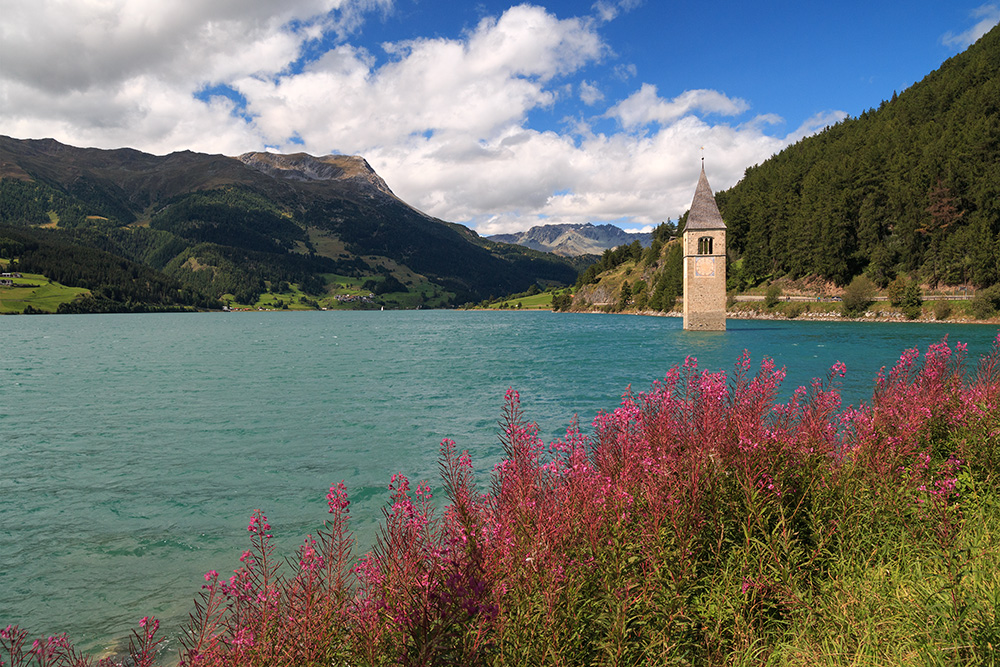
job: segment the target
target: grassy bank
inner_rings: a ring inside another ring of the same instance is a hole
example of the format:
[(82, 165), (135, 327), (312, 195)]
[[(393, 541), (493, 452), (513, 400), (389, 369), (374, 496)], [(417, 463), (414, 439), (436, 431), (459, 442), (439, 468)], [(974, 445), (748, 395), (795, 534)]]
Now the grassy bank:
[(55, 313), (61, 304), (71, 302), (79, 296), (91, 294), (89, 290), (81, 288), (69, 287), (51, 281), (42, 275), (25, 273), (19, 278), (11, 278), (13, 286), (0, 286), (0, 313), (23, 313), (27, 309), (42, 312)]
[[(869, 403), (844, 408), (836, 386), (846, 370), (839, 364), (783, 404), (775, 400), (785, 372), (765, 358), (755, 369), (746, 353), (728, 374), (703, 372), (691, 358), (643, 393), (626, 393), (618, 410), (596, 416), (589, 438), (571, 424), (565, 438), (546, 446), (521, 410), (517, 393), (509, 390), (499, 429), (506, 457), (478, 489), (471, 459), (451, 441), (442, 442), (440, 492), (396, 474), (390, 481), (384, 521), (375, 549), (357, 561), (351, 551), (348, 492), (341, 483), (330, 487), (326, 527), (286, 562), (272, 549), (272, 529), (261, 510), (252, 515), (242, 565), (230, 578), (209, 571), (181, 656), (185, 664), (212, 665), (993, 665), (1000, 653), (1000, 340), (979, 363), (967, 363), (961, 343), (908, 351), (878, 379)], [(24, 665), (47, 650), (65, 655), (69, 644), (49, 639), (32, 649), (25, 632), (9, 627), (0, 634), (0, 655), (12, 665)], [(145, 618), (132, 651), (137, 664), (153, 664), (156, 622)], [(82, 656), (42, 664), (89, 664)]]

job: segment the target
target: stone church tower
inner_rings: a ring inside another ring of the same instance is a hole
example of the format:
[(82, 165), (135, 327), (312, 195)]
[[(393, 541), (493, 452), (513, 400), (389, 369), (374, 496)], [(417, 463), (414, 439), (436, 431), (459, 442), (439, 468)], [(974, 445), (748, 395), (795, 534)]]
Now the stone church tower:
[(722, 331), (726, 330), (726, 226), (722, 218), (706, 176), (703, 161), (702, 168), (683, 234), (684, 260), (683, 295), (683, 330)]

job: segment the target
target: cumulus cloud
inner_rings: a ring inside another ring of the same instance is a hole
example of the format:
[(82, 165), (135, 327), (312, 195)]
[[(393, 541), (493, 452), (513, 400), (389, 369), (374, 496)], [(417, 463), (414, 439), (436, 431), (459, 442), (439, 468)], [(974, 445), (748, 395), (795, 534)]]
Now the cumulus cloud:
[(978, 20), (975, 25), (963, 32), (957, 33), (949, 31), (942, 36), (941, 40), (944, 45), (964, 49), (973, 44), (1000, 22), (1000, 4), (993, 3), (980, 6), (971, 12), (971, 16)]
[(576, 19), (560, 20), (538, 7), (520, 6), (510, 9), (497, 19), (485, 19), (463, 39), (423, 39), (384, 46), (393, 60), (377, 68), (369, 53), (345, 45), (331, 52), (297, 75), (270, 80), (249, 76), (232, 84), (248, 101), (247, 107), (260, 131), (274, 138), (289, 137), (295, 130), (307, 145), (356, 152), (398, 144), (406, 146), (418, 136), (439, 135), (442, 148), (466, 140), (474, 143), (524, 119), (529, 110), (552, 105), (557, 94), (547, 86), (551, 80), (601, 56), (605, 47), (597, 34), (586, 23)]
[(419, 207), (442, 218), (450, 211), (486, 234), (514, 231), (544, 222), (615, 221), (643, 225), (678, 217), (690, 204), (698, 174), (697, 166), (703, 153), (715, 189), (729, 187), (741, 178), (746, 166), (762, 161), (785, 146), (784, 140), (766, 135), (757, 128), (741, 129), (708, 123), (691, 115), (650, 135), (616, 134), (594, 134), (576, 142), (569, 137), (523, 129), (513, 130), (478, 148), (492, 157), (469, 168), (454, 159), (439, 160), (429, 139), (407, 151), (389, 155), (377, 154), (375, 160), (397, 174), (394, 187), (397, 194), (407, 193)]
[(670, 100), (663, 99), (658, 95), (657, 86), (644, 83), (638, 91), (609, 110), (606, 116), (617, 119), (626, 129), (632, 129), (653, 123), (668, 124), (692, 112), (702, 112), (727, 116), (739, 115), (749, 109), (748, 102), (738, 98), (730, 98), (720, 92), (712, 90), (689, 90)]
[(321, 35), (347, 36), (364, 13), (378, 9), (388, 11), (393, 0), (288, 0), (277, 5), (267, 0), (176, 0), (151, 4), (143, 0), (80, 0), (73, 2), (0, 0), (4, 20), (0, 25), (0, 90), (5, 101), (0, 116), (5, 128), (26, 133), (21, 136), (51, 136), (53, 128), (64, 128), (63, 140), (104, 145), (138, 145), (147, 150), (178, 146), (175, 142), (190, 137), (184, 125), (196, 125), (214, 139), (217, 149), (228, 150), (238, 146), (219, 139), (246, 142), (253, 132), (233, 126), (231, 115), (220, 112), (219, 100), (203, 105), (190, 98), (198, 90), (242, 76), (273, 77), (298, 60), (303, 44)]
[[(601, 23), (637, 6), (637, 0), (602, 0), (593, 6), (594, 16), (560, 18), (540, 6), (518, 5), (483, 19), (456, 37), (425, 37), (365, 48), (351, 36), (370, 12), (391, 12), (393, 0), (288, 0), (278, 5), (268, 0), (181, 0), (151, 5), (144, 0), (78, 0), (74, 2), (0, 0), (5, 20), (0, 26), (0, 127), (16, 137), (53, 137), (70, 144), (110, 148), (129, 146), (159, 154), (185, 149), (233, 155), (254, 149), (363, 154), (402, 199), (431, 215), (471, 225), (482, 233), (513, 232), (543, 222), (613, 221), (629, 226), (649, 226), (680, 215), (689, 206), (702, 153), (715, 189), (733, 186), (748, 165), (758, 163), (793, 141), (838, 119), (836, 114), (816, 117), (783, 139), (766, 133), (782, 119), (766, 113), (733, 125), (705, 119), (735, 119), (749, 111), (749, 103), (716, 90), (688, 90), (668, 99), (651, 83), (608, 105), (602, 83), (586, 77), (591, 67), (605, 66), (612, 81), (624, 82), (639, 75), (634, 64), (618, 61), (600, 34)], [(553, 112), (561, 102), (580, 99), (595, 115), (566, 118), (561, 129), (539, 129), (532, 124), (533, 114)]]
[[(326, 31), (345, 31), (357, 25), (360, 12), (379, 6), (389, 8), (392, 0), (288, 0), (277, 5), (266, 0), (216, 0), (209, 3), (193, 0), (152, 3), (141, 0), (82, 0), (75, 2), (44, 0), (29, 3), (7, 0), (2, 3), (5, 18), (0, 45), (4, 78), (20, 81), (46, 91), (80, 90), (123, 82), (135, 76), (154, 74), (170, 81), (196, 79), (217, 80), (240, 73), (274, 73), (296, 58), (302, 41), (316, 34), (317, 26)], [(300, 24), (295, 28), (288, 27), (294, 21)]]
[(586, 80), (580, 83), (579, 90), (580, 99), (589, 106), (593, 106), (599, 102), (604, 100), (605, 97), (598, 86)]

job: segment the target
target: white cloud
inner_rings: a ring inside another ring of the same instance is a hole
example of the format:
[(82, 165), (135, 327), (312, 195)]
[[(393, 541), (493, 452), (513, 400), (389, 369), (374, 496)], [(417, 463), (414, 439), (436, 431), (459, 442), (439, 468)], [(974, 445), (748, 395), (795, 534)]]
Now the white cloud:
[(805, 137), (814, 135), (827, 127), (835, 124), (847, 118), (848, 114), (840, 110), (831, 110), (817, 113), (807, 119), (794, 131), (787, 136), (786, 140), (789, 144), (794, 143)]
[(463, 140), (474, 143), (524, 119), (529, 110), (553, 105), (558, 94), (547, 86), (554, 79), (602, 56), (605, 47), (591, 27), (576, 19), (559, 20), (539, 7), (520, 6), (509, 9), (498, 19), (485, 19), (463, 39), (423, 39), (383, 46), (394, 59), (378, 68), (370, 54), (345, 45), (331, 52), (299, 74), (271, 80), (248, 76), (232, 84), (248, 101), (248, 111), (255, 116), (256, 128), (272, 140), (281, 141), (296, 131), (306, 144), (327, 151), (361, 152), (398, 144), (406, 145), (413, 135), (437, 134), (448, 144)]
[(597, 85), (585, 80), (579, 84), (579, 91), (580, 98), (587, 106), (593, 106), (599, 102), (604, 100), (605, 97)]
[(695, 111), (730, 116), (738, 115), (749, 109), (748, 102), (738, 98), (730, 98), (720, 92), (712, 90), (689, 90), (670, 100), (665, 100), (658, 95), (657, 86), (644, 83), (638, 91), (609, 110), (606, 115), (611, 118), (615, 118), (627, 129), (633, 129), (654, 123), (667, 124)]
[(650, 233), (659, 225), (650, 224), (637, 227), (623, 227), (627, 232), (636, 233)]
[[(36, 0), (30, 3), (6, 0), (0, 6), (5, 17), (0, 44), (0, 58), (4, 62), (3, 78), (24, 82), (45, 91), (86, 90), (93, 86), (108, 85), (151, 73), (170, 81), (197, 79), (214, 80), (241, 72), (275, 73), (297, 57), (299, 45), (312, 33), (307, 28), (320, 23), (329, 30), (343, 30), (357, 24), (357, 12), (377, 6), (388, 7), (392, 0), (287, 0), (278, 6), (265, 0), (235, 0), (148, 2), (144, 0)], [(303, 22), (304, 29), (292, 30), (285, 26), (292, 20)]]
[[(716, 191), (734, 185), (747, 165), (759, 163), (792, 141), (839, 119), (836, 115), (814, 118), (784, 139), (765, 133), (781, 119), (766, 113), (736, 125), (712, 124), (705, 116), (737, 117), (749, 110), (748, 102), (713, 90), (689, 90), (667, 99), (650, 83), (604, 110), (604, 92), (595, 80), (579, 78), (611, 56), (594, 18), (559, 18), (539, 6), (519, 5), (483, 20), (459, 36), (415, 39), (366, 49), (348, 38), (363, 12), (388, 11), (392, 0), (288, 0), (277, 9), (267, 0), (185, 0), (148, 6), (145, 0), (44, 0), (34, 3), (0, 0), (6, 21), (0, 26), (0, 128), (16, 137), (51, 137), (76, 145), (106, 147), (130, 146), (159, 154), (184, 149), (233, 155), (270, 146), (285, 152), (363, 154), (399, 197), (431, 215), (472, 225), (482, 233), (515, 231), (543, 222), (615, 221), (628, 226), (649, 226), (680, 215), (690, 204), (704, 146), (707, 171)], [(595, 117), (568, 118), (559, 131), (532, 128), (531, 117), (577, 97), (595, 109)], [(305, 46), (321, 36), (334, 42), (322, 56), (296, 67)], [(218, 84), (236, 92), (244, 107), (219, 94), (203, 102), (195, 94)], [(594, 11), (607, 16), (635, 7), (635, 0), (598, 3)], [(607, 70), (623, 80), (637, 76), (635, 66), (611, 62)], [(609, 118), (624, 129), (602, 133)]]
[(690, 205), (698, 175), (702, 145), (712, 186), (717, 190), (730, 187), (742, 177), (745, 167), (762, 161), (785, 146), (784, 140), (768, 136), (756, 128), (737, 129), (721, 125), (713, 126), (691, 115), (648, 136), (597, 134), (576, 143), (566, 136), (514, 128), (491, 142), (477, 144), (478, 155), (461, 156), (453, 151), (444, 158), (434, 150), (435, 140), (422, 140), (418, 146), (391, 154), (376, 154), (372, 162), (380, 172), (394, 174), (390, 182), (397, 194), (437, 217), (468, 221), (484, 234), (516, 231), (539, 223), (621, 221), (642, 225), (659, 223), (669, 217), (676, 219)]
[[(357, 25), (361, 13), (391, 7), (391, 0), (287, 0), (278, 6), (266, 0), (175, 0), (153, 4), (144, 0), (38, 0), (28, 3), (15, 0), (0, 0), (0, 63), (0, 122), (7, 131), (33, 137), (59, 135), (66, 142), (113, 147), (127, 145), (149, 150), (204, 147), (204, 137), (212, 137), (211, 150), (243, 150), (261, 143), (251, 128), (239, 127), (215, 100), (207, 105), (191, 98), (204, 87), (248, 76), (273, 77), (298, 59), (303, 44), (320, 33), (343, 36)], [(190, 145), (173, 143), (193, 139)]]
[(621, 81), (627, 81), (638, 76), (638, 70), (635, 64), (631, 63), (624, 64), (620, 63), (613, 68), (613, 74), (615, 78)]
[(947, 46), (956, 47), (963, 50), (974, 43), (1000, 22), (1000, 5), (994, 3), (982, 5), (970, 13), (974, 19), (979, 19), (975, 25), (963, 32), (959, 33), (947, 32), (941, 38), (942, 43)]
[(598, 20), (605, 23), (609, 22), (613, 20), (622, 13), (628, 12), (643, 4), (644, 0), (599, 0), (592, 5)]

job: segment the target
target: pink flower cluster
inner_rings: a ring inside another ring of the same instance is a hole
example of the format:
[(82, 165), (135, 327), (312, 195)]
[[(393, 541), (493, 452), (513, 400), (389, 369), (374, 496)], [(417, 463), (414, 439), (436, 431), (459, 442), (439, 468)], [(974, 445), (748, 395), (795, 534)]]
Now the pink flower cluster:
[[(30, 665), (41, 667), (123, 667), (121, 663), (110, 657), (95, 661), (76, 650), (64, 634), (34, 640), (30, 649), (25, 650), (28, 632), (15, 625), (7, 625), (0, 633), (0, 667), (26, 667)], [(159, 629), (159, 621), (152, 617), (144, 617), (138, 622), (139, 630), (133, 630), (129, 643), (127, 664), (137, 667), (153, 667), (160, 646), (164, 640), (155, 636)]]
[[(315, 537), (310, 534), (284, 568), (273, 554), (271, 527), (260, 509), (249, 520), (250, 546), (227, 582), (210, 570), (182, 650), (183, 665), (408, 664), (486, 664), (488, 658), (520, 665), (557, 651), (568, 664), (583, 664), (613, 655), (620, 664), (641, 664), (645, 658), (628, 653), (636, 646), (661, 647), (700, 631), (704, 645), (716, 640), (690, 623), (705, 571), (735, 571), (727, 595), (751, 624), (765, 625), (801, 602), (792, 580), (850, 527), (839, 515), (825, 518), (816, 498), (857, 491), (885, 500), (912, 530), (927, 530), (943, 548), (955, 540), (968, 457), (955, 433), (977, 428), (1000, 440), (994, 416), (1000, 408), (1000, 337), (972, 376), (965, 370), (965, 345), (932, 344), (924, 355), (908, 349), (889, 372), (880, 372), (871, 401), (842, 409), (838, 383), (848, 370), (839, 360), (826, 375), (778, 401), (785, 370), (764, 358), (755, 372), (746, 351), (730, 373), (702, 370), (693, 356), (642, 393), (626, 389), (618, 409), (595, 416), (589, 437), (573, 422), (562, 438), (546, 446), (522, 412), (518, 391), (508, 389), (498, 430), (505, 457), (493, 468), (487, 491), (479, 492), (471, 457), (446, 438), (439, 447), (444, 502), (437, 501), (426, 481), (413, 485), (402, 472), (391, 476), (383, 522), (373, 551), (353, 561), (348, 494), (343, 482), (329, 487), (327, 521)], [(0, 631), (0, 647), (9, 651), (25, 639), (14, 626)], [(65, 649), (61, 639), (35, 643), (32, 656)], [(138, 637), (152, 641), (158, 625), (144, 617)], [(801, 559), (794, 567), (778, 567), (789, 553)]]

